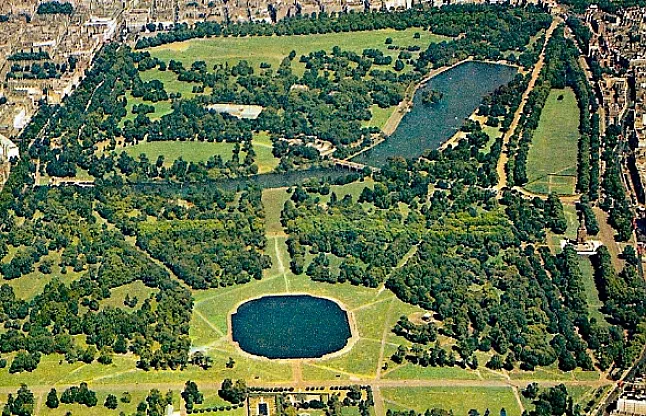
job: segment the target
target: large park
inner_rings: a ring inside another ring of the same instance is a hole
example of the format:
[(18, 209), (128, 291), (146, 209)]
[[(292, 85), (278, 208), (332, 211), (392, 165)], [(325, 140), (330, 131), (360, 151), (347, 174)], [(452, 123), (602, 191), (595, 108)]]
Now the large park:
[[(629, 240), (627, 215), (622, 197), (611, 153), (618, 131), (601, 135), (589, 85), (578, 62), (577, 38), (559, 18), (532, 7), (458, 6), (441, 9), (302, 17), (275, 24), (203, 24), (139, 38), (138, 43), (105, 45), (80, 86), (61, 106), (43, 106), (21, 137), (21, 156), (0, 196), (0, 301), (0, 398), (4, 401), (23, 383), (31, 390), (34, 414), (150, 414), (161, 393), (174, 392), (163, 400), (185, 411), (251, 416), (249, 409), (230, 399), (224, 384), (236, 379), (250, 396), (258, 391), (303, 392), (322, 389), (328, 416), (358, 416), (412, 413), (532, 415), (548, 402), (571, 400), (571, 412), (590, 412), (639, 356), (643, 346), (643, 319), (640, 308), (646, 293)], [(591, 257), (580, 256), (568, 243), (582, 226), (604, 245)], [(94, 406), (74, 397), (52, 407), (52, 397), (79, 384), (95, 392)], [(350, 392), (342, 407), (331, 397), (347, 388)], [(610, 148), (602, 175), (599, 147)], [(290, 405), (275, 405), (280, 414), (291, 415)]]

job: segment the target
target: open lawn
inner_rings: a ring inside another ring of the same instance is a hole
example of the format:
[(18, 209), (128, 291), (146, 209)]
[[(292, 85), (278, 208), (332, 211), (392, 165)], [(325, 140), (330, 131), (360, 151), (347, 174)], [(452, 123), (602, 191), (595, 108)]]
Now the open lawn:
[[(177, 79), (177, 74), (171, 71), (161, 71), (155, 68), (144, 72), (139, 72), (140, 78), (144, 81), (158, 80), (162, 82), (164, 86), (164, 90), (169, 93), (181, 94), (181, 98), (192, 98), (196, 95), (193, 91), (193, 87), (200, 84), (181, 81)], [(178, 56), (171, 57), (167, 60), (173, 59), (178, 60)]]
[(591, 318), (595, 318), (600, 324), (608, 324), (601, 310), (603, 303), (599, 297), (599, 292), (596, 285), (594, 277), (594, 270), (589, 257), (585, 256), (580, 256), (579, 259), (580, 269), (582, 274), (585, 291), (587, 299), (589, 313)]
[(252, 139), (252, 146), (255, 153), (255, 162), (259, 168), (259, 173), (267, 173), (273, 171), (279, 164), (280, 160), (274, 156), (272, 152), (273, 148), (273, 144), (267, 132), (255, 133)]
[(220, 155), (224, 161), (230, 160), (235, 144), (223, 142), (219, 143), (215, 142), (185, 141), (155, 141), (153, 142), (140, 142), (139, 144), (128, 146), (123, 149), (127, 154), (136, 159), (142, 154), (146, 154), (149, 160), (154, 163), (160, 155), (164, 155), (165, 165), (172, 165), (173, 161), (180, 157), (187, 162), (203, 162), (209, 159), (211, 156)]
[(467, 415), (470, 409), (475, 409), (483, 415), (488, 408), (492, 415), (498, 415), (503, 407), (509, 416), (520, 416), (520, 407), (510, 387), (489, 388), (469, 387), (449, 387), (423, 388), (411, 387), (409, 388), (382, 388), (386, 409), (412, 409), (422, 413), (427, 409), (440, 408), (447, 410), (452, 410), (454, 415)]
[(391, 106), (386, 108), (382, 108), (377, 105), (372, 105), (370, 109), (372, 115), (371, 119), (366, 121), (362, 122), (362, 127), (377, 127), (381, 129), (383, 128), (388, 120), (395, 110), (396, 110), (397, 106)]
[(289, 199), (289, 194), (285, 188), (275, 188), (273, 189), (266, 189), (262, 191), (262, 201), (265, 211), (265, 227), (266, 233), (278, 233), (284, 231), (281, 222), (281, 214), (285, 201)]
[(131, 111), (135, 105), (144, 104), (155, 107), (155, 112), (147, 114), (148, 118), (153, 121), (159, 119), (163, 116), (172, 112), (172, 105), (170, 101), (161, 101), (156, 103), (145, 101), (140, 97), (134, 97), (128, 92), (126, 93), (127, 107), (127, 113), (125, 117), (120, 121), (120, 126), (124, 125), (125, 121), (129, 120), (133, 121), (137, 116)]
[(576, 174), (579, 131), (579, 110), (574, 92), (569, 89), (555, 89), (550, 92), (541, 114), (538, 127), (534, 133), (528, 156), (527, 165), (528, 184), (524, 187), (530, 192), (543, 193), (556, 192), (563, 195), (574, 193), (576, 182)]
[[(142, 391), (136, 391), (128, 392), (130, 396), (130, 403), (125, 403), (120, 400), (127, 389), (116, 389), (113, 391), (100, 391), (96, 393), (98, 404), (91, 408), (84, 405), (59, 403), (57, 408), (51, 409), (44, 405), (41, 408), (39, 415), (48, 416), (61, 416), (65, 415), (69, 412), (74, 415), (112, 416), (117, 416), (122, 412), (126, 414), (134, 414), (139, 404), (145, 401), (148, 392)], [(115, 395), (118, 400), (118, 408), (111, 410), (104, 406), (105, 400), (109, 394)], [(173, 403), (174, 409), (178, 410), (180, 397), (176, 390), (173, 394)], [(57, 391), (60, 399), (60, 395), (64, 390), (64, 388), (58, 388)], [(160, 391), (164, 397), (167, 391)], [(227, 415), (231, 413), (223, 413)]]
[(105, 299), (100, 302), (101, 308), (109, 307), (120, 308), (124, 308), (124, 301), (127, 294), (131, 298), (137, 298), (137, 308), (152, 294), (158, 292), (158, 289), (152, 289), (146, 286), (140, 281), (135, 281), (135, 282), (112, 289), (110, 298)]
[[(246, 60), (258, 70), (261, 62), (270, 63), (273, 70), (277, 68), (281, 62), (292, 50), (296, 51), (296, 58), (293, 64), (296, 73), (303, 73), (304, 65), (298, 63), (298, 58), (302, 55), (306, 55), (313, 51), (324, 50), (330, 53), (335, 45), (344, 50), (360, 53), (367, 48), (379, 48), (392, 57), (396, 57), (399, 51), (386, 49), (385, 40), (389, 37), (393, 39), (393, 44), (402, 47), (415, 45), (420, 46), (423, 51), (432, 43), (442, 41), (445, 37), (432, 34), (419, 28), (410, 28), (402, 31), (392, 29), (347, 33), (338, 33), (285, 36), (221, 37), (206, 39), (197, 39), (164, 45), (149, 49), (151, 55), (167, 62), (171, 59), (181, 60), (186, 68), (196, 61), (201, 60), (206, 61), (208, 68), (212, 68), (217, 64), (224, 64), (235, 65), (241, 60)], [(415, 32), (420, 34), (419, 40), (414, 38)]]

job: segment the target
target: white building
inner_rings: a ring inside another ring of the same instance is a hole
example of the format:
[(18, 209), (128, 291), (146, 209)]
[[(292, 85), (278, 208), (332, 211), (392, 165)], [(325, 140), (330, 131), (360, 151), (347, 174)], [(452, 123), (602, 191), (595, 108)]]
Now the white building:
[(16, 145), (10, 140), (6, 137), (0, 134), (0, 160), (4, 159), (5, 160), (10, 160), (13, 158), (19, 158), (19, 149), (17, 145)]
[(617, 414), (628, 415), (646, 415), (646, 401), (643, 397), (639, 398), (635, 397), (623, 397), (617, 400), (617, 409), (613, 413)]

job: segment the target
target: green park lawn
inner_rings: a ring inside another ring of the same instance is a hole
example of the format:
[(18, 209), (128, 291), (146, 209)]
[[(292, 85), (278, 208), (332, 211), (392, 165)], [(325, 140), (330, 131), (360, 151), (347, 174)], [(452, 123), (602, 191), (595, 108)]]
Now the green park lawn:
[(504, 408), (508, 415), (521, 415), (520, 407), (515, 397), (511, 387), (407, 387), (405, 388), (382, 388), (386, 409), (403, 410), (413, 409), (422, 413), (427, 409), (440, 408), (447, 410), (453, 410), (454, 415), (467, 415), (470, 409), (475, 409), (482, 415), (488, 408), (493, 416), (500, 414), (500, 410)]
[[(181, 98), (192, 98), (196, 95), (193, 91), (193, 86), (200, 85), (202, 84), (179, 81), (177, 74), (169, 70), (163, 71), (157, 69), (147, 70), (148, 71), (139, 72), (140, 78), (144, 81), (158, 80), (163, 83), (165, 91), (170, 94), (170, 93), (181, 94)], [(171, 56), (167, 60), (168, 62), (171, 58), (176, 60), (181, 59), (177, 56)]]
[(583, 279), (584, 286), (587, 299), (589, 313), (591, 318), (595, 318), (600, 324), (608, 324), (601, 310), (603, 303), (599, 297), (599, 292), (596, 285), (594, 277), (594, 270), (589, 257), (583, 256), (579, 256), (579, 263)]
[[(392, 57), (397, 57), (398, 51), (389, 51), (384, 44), (387, 37), (393, 38), (393, 44), (402, 47), (417, 45), (424, 50), (429, 44), (442, 41), (445, 37), (436, 35), (418, 28), (410, 28), (402, 31), (392, 29), (347, 33), (338, 33), (285, 36), (222, 37), (206, 39), (196, 39), (149, 48), (151, 55), (167, 62), (171, 59), (182, 61), (185, 67), (189, 66), (195, 61), (201, 60), (206, 61), (207, 67), (212, 68), (217, 64), (224, 64), (235, 65), (241, 60), (247, 60), (253, 67), (258, 68), (262, 62), (271, 64), (272, 68), (276, 70), (280, 63), (293, 50), (297, 52), (294, 67), (297, 73), (302, 72), (305, 67), (301, 64), (296, 66), (299, 56), (323, 49), (330, 53), (334, 46), (338, 46), (343, 50), (360, 53), (367, 48), (379, 48)], [(419, 33), (420, 37), (415, 40), (414, 33)]]
[(372, 105), (370, 109), (372, 115), (371, 119), (363, 122), (362, 125), (364, 127), (376, 127), (382, 129), (386, 123), (397, 107), (395, 106), (391, 106), (386, 108), (382, 108), (377, 105)]
[(525, 187), (529, 192), (544, 193), (573, 194), (575, 189), (579, 132), (579, 110), (574, 92), (569, 89), (555, 89), (550, 92), (542, 111), (538, 126), (533, 136), (527, 160), (527, 171), (528, 183)]
[[(164, 157), (165, 165), (169, 166), (177, 159), (181, 158), (187, 162), (205, 162), (212, 156), (220, 155), (225, 162), (231, 159), (235, 143), (219, 142), (181, 141), (145, 141), (137, 144), (127, 146), (122, 149), (117, 149), (118, 152), (124, 151), (130, 156), (136, 159), (142, 154), (146, 155), (150, 161), (154, 163), (161, 154)], [(259, 173), (267, 173), (272, 171), (279, 165), (279, 159), (275, 158), (272, 153), (272, 143), (268, 135), (264, 132), (260, 132), (255, 135), (252, 140), (252, 146), (256, 154), (255, 161), (259, 168)], [(245, 156), (245, 152), (241, 152), (240, 157), (241, 161)]]
[(279, 164), (280, 160), (274, 156), (272, 152), (273, 148), (273, 144), (268, 133), (263, 131), (264, 132), (255, 133), (252, 140), (252, 146), (255, 153), (255, 162), (259, 168), (259, 173), (267, 173), (273, 171)]
[(136, 118), (136, 114), (133, 113), (132, 110), (135, 105), (145, 104), (154, 107), (155, 111), (146, 115), (152, 120), (159, 120), (163, 116), (172, 112), (172, 105), (170, 101), (161, 101), (156, 103), (145, 101), (140, 97), (133, 97), (130, 92), (126, 92), (127, 108), (126, 106), (127, 113), (125, 117), (120, 121), (120, 126), (124, 125), (125, 121), (129, 120), (132, 121)]
[[(44, 405), (41, 407), (41, 411), (37, 416), (63, 416), (70, 412), (74, 415), (79, 415), (90, 414), (94, 416), (117, 416), (122, 412), (126, 414), (134, 414), (139, 403), (144, 402), (148, 393), (147, 391), (129, 391), (130, 397), (130, 403), (125, 403), (120, 400), (127, 389), (116, 389), (112, 390), (107, 390), (97, 391), (96, 395), (99, 403), (91, 409), (84, 405), (59, 403), (57, 408), (51, 409)], [(118, 400), (118, 408), (111, 410), (104, 406), (105, 400), (109, 394), (115, 395)], [(178, 392), (173, 392), (173, 405), (175, 410), (179, 410), (179, 402), (180, 398)], [(60, 395), (64, 390), (64, 388), (58, 388), (57, 391), (60, 399)], [(167, 391), (160, 391), (164, 397)]]
[(185, 141), (156, 141), (152, 142), (142, 142), (135, 145), (128, 146), (123, 149), (127, 154), (136, 159), (142, 154), (146, 154), (149, 160), (154, 163), (160, 155), (164, 155), (165, 165), (171, 165), (174, 160), (181, 158), (187, 162), (203, 162), (207, 160), (212, 156), (220, 155), (224, 161), (230, 160), (235, 144), (223, 142), (219, 143), (215, 142)]

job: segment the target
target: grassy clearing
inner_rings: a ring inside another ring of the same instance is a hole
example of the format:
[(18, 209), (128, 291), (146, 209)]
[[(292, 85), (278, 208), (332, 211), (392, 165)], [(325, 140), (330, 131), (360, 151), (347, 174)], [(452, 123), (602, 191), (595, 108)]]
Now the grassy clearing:
[(371, 119), (366, 121), (361, 122), (363, 127), (376, 127), (382, 129), (386, 123), (397, 107), (395, 106), (391, 106), (386, 108), (382, 108), (377, 105), (372, 105), (370, 110), (372, 115)]
[(569, 239), (571, 240), (576, 239), (577, 230), (579, 226), (578, 215), (575, 206), (571, 205), (563, 205), (564, 215), (567, 222), (567, 228), (565, 234), (555, 234), (548, 230), (549, 241), (551, 244), (551, 248), (557, 252), (561, 252), (560, 244), (561, 240), (565, 239)]
[(589, 257), (585, 256), (580, 256), (579, 259), (580, 269), (582, 274), (585, 291), (587, 297), (588, 309), (591, 318), (595, 318), (599, 323), (608, 324), (601, 310), (603, 303), (599, 297), (599, 293), (594, 278), (594, 271)]
[[(220, 397), (217, 390), (210, 390), (208, 389), (204, 390), (200, 389), (204, 396), (204, 400), (202, 404), (195, 406), (196, 410), (208, 408), (218, 407), (222, 407), (231, 406), (231, 403), (227, 402)], [(219, 411), (216, 413), (209, 413), (214, 414), (228, 416), (246, 416), (246, 410), (244, 406), (238, 407), (240, 408), (229, 410)]]
[(262, 201), (265, 211), (265, 229), (267, 233), (283, 232), (283, 228), (280, 220), (281, 214), (285, 201), (289, 199), (289, 194), (285, 188), (277, 188), (273, 189), (266, 189), (262, 191)]
[(136, 159), (142, 154), (146, 154), (149, 160), (154, 163), (160, 155), (164, 156), (165, 165), (172, 165), (173, 161), (180, 158), (187, 162), (203, 162), (207, 160), (212, 156), (219, 155), (224, 161), (231, 160), (234, 144), (223, 142), (219, 143), (215, 142), (185, 141), (155, 141), (153, 142), (142, 142), (136, 145), (128, 146), (123, 149), (127, 154)]
[(169, 101), (162, 101), (155, 103), (149, 101), (145, 101), (140, 97), (133, 97), (130, 92), (126, 92), (127, 106), (126, 108), (127, 112), (126, 116), (120, 121), (120, 126), (124, 125), (125, 121), (129, 120), (133, 122), (137, 115), (133, 113), (132, 110), (135, 105), (146, 104), (154, 107), (155, 111), (152, 113), (146, 114), (150, 120), (159, 120), (163, 116), (172, 112), (172, 103)]
[(509, 373), (510, 378), (514, 380), (523, 380), (539, 382), (543, 380), (560, 381), (592, 381), (599, 380), (600, 375), (598, 371), (588, 371), (576, 370), (565, 373), (557, 369), (556, 363), (551, 366), (535, 370), (531, 372), (527, 371), (514, 370)]
[(503, 407), (509, 415), (520, 415), (520, 408), (511, 388), (507, 387), (490, 388), (482, 387), (440, 387), (436, 388), (382, 388), (382, 394), (384, 398), (386, 408), (403, 409), (412, 409), (423, 413), (426, 409), (439, 408), (452, 411), (457, 415), (466, 415), (470, 409), (476, 409), (482, 415), (488, 408), (492, 415), (497, 415)]
[[(17, 298), (29, 300), (41, 293), (45, 286), (56, 278), (63, 283), (68, 284), (80, 278), (86, 272), (74, 272), (72, 268), (68, 268), (65, 274), (61, 273), (61, 269), (58, 265), (60, 262), (60, 254), (56, 253), (51, 253), (44, 257), (41, 261), (50, 260), (53, 262), (52, 273), (48, 275), (43, 274), (36, 269), (34, 272), (24, 275), (16, 279), (8, 280), (4, 280), (3, 283), (7, 283), (11, 285)], [(9, 261), (11, 257), (8, 255), (4, 261)]]
[[(145, 401), (148, 392), (140, 391), (135, 391), (129, 392), (131, 399), (130, 403), (124, 403), (118, 399), (118, 407), (112, 411), (104, 406), (106, 397), (110, 394), (115, 395), (120, 400), (125, 390), (116, 389), (113, 391), (100, 391), (96, 392), (98, 403), (96, 406), (90, 408), (84, 405), (74, 404), (66, 404), (60, 403), (58, 408), (54, 409), (50, 409), (44, 405), (41, 408), (39, 415), (46, 416), (62, 416), (70, 412), (74, 415), (81, 415), (90, 414), (94, 416), (117, 416), (122, 412), (126, 414), (135, 414), (138, 404)], [(173, 391), (173, 403), (174, 409), (178, 409), (180, 397), (179, 391)], [(56, 392), (60, 395), (65, 389), (59, 388)], [(164, 397), (167, 391), (161, 391), (161, 393)], [(46, 398), (46, 393), (42, 401), (44, 402)]]
[(146, 299), (152, 294), (158, 292), (158, 289), (152, 289), (146, 286), (140, 281), (137, 281), (111, 290), (111, 297), (101, 301), (101, 308), (111, 307), (118, 308), (124, 308), (124, 301), (127, 294), (130, 298), (137, 297), (138, 302), (136, 307), (139, 307), (143, 302)]
[(267, 173), (273, 171), (279, 164), (280, 160), (272, 154), (273, 144), (268, 133), (263, 131), (259, 133), (254, 134), (252, 141), (252, 147), (256, 154), (255, 161), (259, 168), (259, 173)]
[[(140, 78), (146, 82), (153, 80), (158, 80), (163, 83), (165, 91), (170, 94), (170, 93), (181, 94), (181, 97), (190, 99), (199, 94), (192, 93), (193, 87), (200, 84), (181, 81), (177, 80), (177, 74), (171, 71), (161, 71), (157, 69), (153, 69), (143, 72), (139, 72)], [(171, 59), (182, 60), (177, 56), (171, 56), (167, 61)], [(193, 62), (188, 62), (189, 66)]]
[(315, 362), (316, 365), (324, 368), (346, 373), (356, 376), (367, 378), (376, 376), (380, 349), (380, 343), (371, 340), (359, 339), (356, 345), (347, 353), (339, 357)]
[(383, 373), (383, 378), (395, 380), (415, 379), (426, 380), (444, 379), (467, 380), (474, 380), (479, 378), (476, 372), (471, 370), (466, 370), (456, 367), (423, 367), (413, 364), (407, 363), (401, 366)]
[(538, 127), (534, 133), (528, 156), (527, 165), (528, 184), (524, 187), (531, 192), (542, 193), (556, 192), (560, 194), (573, 194), (576, 181), (575, 177), (576, 173), (579, 132), (579, 111), (574, 91), (569, 89), (555, 89), (550, 92), (541, 114)]
[[(296, 51), (297, 60), (292, 64), (296, 73), (302, 73), (305, 66), (296, 62), (300, 56), (314, 51), (323, 50), (330, 52), (334, 46), (339, 46), (341, 49), (360, 53), (367, 48), (381, 48), (384, 52), (393, 57), (397, 56), (399, 51), (390, 51), (385, 46), (385, 40), (390, 36), (393, 40), (393, 44), (403, 47), (418, 45), (424, 51), (429, 44), (442, 41), (447, 38), (426, 32), (417, 27), (399, 31), (388, 29), (362, 32), (344, 33), (317, 34), (298, 36), (271, 36), (212, 38), (208, 39), (197, 39), (165, 45), (149, 49), (151, 55), (167, 62), (171, 59), (182, 61), (185, 67), (190, 66), (194, 61), (201, 60), (205, 61), (210, 69), (217, 64), (224, 64), (235, 65), (241, 60), (247, 60), (254, 68), (259, 68), (262, 61), (271, 64), (272, 69), (276, 69), (284, 57), (288, 56), (292, 50)], [(414, 38), (415, 33), (421, 34), (419, 39)], [(146, 76), (152, 71), (145, 71)]]

